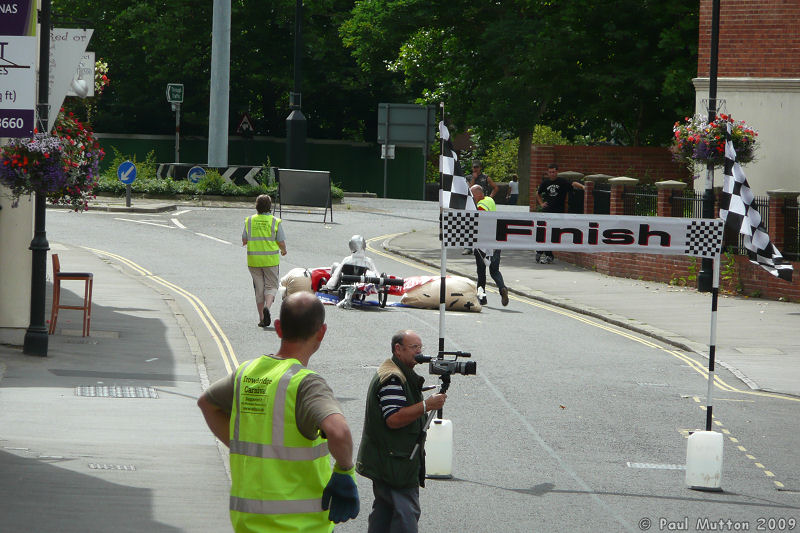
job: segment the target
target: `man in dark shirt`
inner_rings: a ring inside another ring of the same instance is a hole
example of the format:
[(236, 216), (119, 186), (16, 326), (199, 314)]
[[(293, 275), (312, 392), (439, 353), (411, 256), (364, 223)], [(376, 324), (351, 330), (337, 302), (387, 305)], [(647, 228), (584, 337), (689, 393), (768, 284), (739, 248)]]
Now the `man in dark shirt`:
[(482, 172), (482, 163), (478, 160), (473, 160), (472, 165), (472, 175), (469, 183), (470, 187), (476, 185), (480, 185), (483, 190), (485, 196), (488, 196), (494, 198), (499, 189), (498, 185), (489, 177)]
[[(542, 211), (549, 213), (564, 213), (566, 210), (566, 201), (572, 188), (582, 190), (584, 189), (584, 185), (577, 181), (570, 182), (564, 178), (558, 176), (558, 165), (552, 162), (548, 167), (548, 172), (539, 187), (537, 193), (537, 199), (542, 208)], [(537, 251), (536, 256), (536, 262), (544, 264), (552, 263), (554, 259), (552, 251)]]

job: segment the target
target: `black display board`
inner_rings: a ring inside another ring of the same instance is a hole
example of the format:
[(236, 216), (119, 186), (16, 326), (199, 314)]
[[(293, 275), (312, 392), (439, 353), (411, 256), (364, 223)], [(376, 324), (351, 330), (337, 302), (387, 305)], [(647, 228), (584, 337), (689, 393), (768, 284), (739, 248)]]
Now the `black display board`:
[(278, 186), (277, 199), (279, 206), (279, 211), (282, 217), (282, 205), (317, 207), (325, 208), (323, 223), (327, 221), (328, 208), (331, 212), (331, 223), (333, 219), (330, 171), (321, 171), (290, 169), (275, 168), (275, 175)]

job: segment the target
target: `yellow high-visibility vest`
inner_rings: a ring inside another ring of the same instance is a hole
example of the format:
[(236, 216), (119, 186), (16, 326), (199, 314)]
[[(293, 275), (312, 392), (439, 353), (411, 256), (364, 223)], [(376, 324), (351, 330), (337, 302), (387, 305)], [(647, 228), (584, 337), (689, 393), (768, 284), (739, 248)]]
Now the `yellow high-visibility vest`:
[(259, 214), (249, 216), (245, 223), (245, 230), (247, 242), (247, 264), (251, 267), (266, 267), (279, 265), (280, 260), (279, 249), (276, 238), (277, 228), (281, 221), (280, 219), (271, 215)]
[(230, 427), (230, 460), (232, 483), (230, 501), (231, 521), (236, 532), (331, 532), (334, 526), (321, 506), (321, 495), (331, 476), (330, 456), (326, 439), (319, 437), (310, 441), (297, 430), (295, 414), (298, 386), (305, 377), (313, 372), (294, 359), (281, 360), (263, 356), (258, 359), (242, 364), (237, 370), (234, 385), (234, 399)]
[(496, 205), (493, 198), (486, 196), (477, 203), (477, 207), (486, 211), (496, 211)]

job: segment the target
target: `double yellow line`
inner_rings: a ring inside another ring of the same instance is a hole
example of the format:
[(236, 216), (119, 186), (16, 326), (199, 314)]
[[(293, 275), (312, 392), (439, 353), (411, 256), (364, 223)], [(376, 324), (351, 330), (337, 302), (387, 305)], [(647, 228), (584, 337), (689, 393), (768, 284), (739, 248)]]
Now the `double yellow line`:
[(203, 302), (196, 296), (182, 288), (156, 275), (127, 258), (105, 251), (88, 247), (81, 247), (94, 253), (112, 258), (127, 266), (136, 272), (184, 297), (195, 310), (216, 344), (224, 364), (230, 374), (239, 364), (231, 344), (221, 327)]

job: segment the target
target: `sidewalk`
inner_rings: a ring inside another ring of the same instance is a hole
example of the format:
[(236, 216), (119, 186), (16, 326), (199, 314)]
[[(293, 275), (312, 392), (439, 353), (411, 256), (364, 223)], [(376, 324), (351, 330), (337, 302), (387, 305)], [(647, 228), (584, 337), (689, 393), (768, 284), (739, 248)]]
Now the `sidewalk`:
[[(622, 327), (639, 332), (682, 349), (707, 356), (710, 337), (711, 293), (700, 293), (692, 288), (673, 287), (665, 284), (612, 277), (579, 268), (560, 261), (547, 265), (535, 264), (533, 251), (504, 250), (502, 254), (501, 271), (510, 293), (520, 295), (596, 317)], [(732, 371), (751, 388), (800, 396), (800, 304), (720, 295), (718, 302), (716, 346), (716, 362)], [(440, 269), (441, 251), (437, 228), (399, 235), (384, 246), (388, 250)], [(461, 255), (461, 249), (450, 249), (447, 254), (447, 270), (451, 273), (476, 279), (474, 257)], [(489, 291), (489, 305), (499, 305), (499, 294)]]
[[(65, 270), (92, 272), (95, 278), (90, 338), (81, 337), (82, 312), (61, 310), (56, 335), (49, 337), (48, 357), (25, 356), (20, 348), (0, 345), (0, 511), (2, 531), (57, 532), (111, 531), (120, 532), (182, 532), (229, 531), (227, 496), (230, 485), (219, 450), (195, 402), (202, 389), (198, 365), (202, 360), (188, 342), (194, 337), (168, 295), (152, 290), (142, 290), (142, 282), (85, 250), (51, 243)], [(61, 298), (78, 303), (83, 294), (81, 282), (66, 282)], [(52, 288), (48, 282), (46, 310), (49, 314)]]

